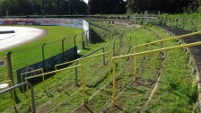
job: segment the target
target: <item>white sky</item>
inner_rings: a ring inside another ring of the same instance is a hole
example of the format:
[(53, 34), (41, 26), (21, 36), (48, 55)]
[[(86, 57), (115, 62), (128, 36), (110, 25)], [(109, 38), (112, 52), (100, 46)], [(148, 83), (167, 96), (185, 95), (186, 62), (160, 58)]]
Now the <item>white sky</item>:
[(88, 0), (84, 0), (84, 2), (88, 3)]
[[(88, 0), (84, 0), (84, 2), (88, 3)], [(127, 0), (123, 0), (125, 1)]]

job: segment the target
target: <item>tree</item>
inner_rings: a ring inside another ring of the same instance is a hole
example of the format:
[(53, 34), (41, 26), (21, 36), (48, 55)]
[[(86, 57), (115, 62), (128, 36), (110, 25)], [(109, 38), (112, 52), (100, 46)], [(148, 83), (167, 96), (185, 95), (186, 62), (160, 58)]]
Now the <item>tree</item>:
[(199, 0), (191, 0), (193, 1), (189, 3), (188, 6), (189, 7), (186, 7), (185, 11), (188, 13), (199, 12), (200, 14), (201, 10), (201, 1)]
[(18, 13), (17, 15), (26, 15), (30, 14), (31, 11), (32, 13), (32, 5), (33, 7), (32, 2), (31, 0), (16, 0), (17, 4), (15, 11), (16, 9)]
[(163, 12), (170, 13), (181, 13), (184, 11), (182, 10), (186, 8), (191, 1), (192, 0), (164, 0), (166, 1), (162, 0), (127, 0), (127, 12), (130, 13), (137, 13), (142, 12), (146, 10), (159, 10)]
[(86, 14), (87, 8), (87, 4), (81, 0), (5, 0), (0, 2), (0, 15), (4, 16), (7, 15), (48, 15), (46, 14), (50, 15), (54, 14), (55, 15), (66, 15), (70, 13), (71, 14)]
[(126, 4), (127, 3), (122, 0), (89, 0), (88, 5), (88, 12), (91, 14), (121, 14), (125, 13), (126, 10), (125, 6)]

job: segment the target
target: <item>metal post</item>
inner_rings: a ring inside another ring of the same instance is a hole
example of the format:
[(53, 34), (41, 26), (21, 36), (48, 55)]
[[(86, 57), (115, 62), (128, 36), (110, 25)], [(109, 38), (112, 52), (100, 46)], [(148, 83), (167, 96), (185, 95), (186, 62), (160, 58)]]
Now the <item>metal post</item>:
[[(79, 58), (83, 58), (88, 56), (100, 50), (103, 50), (103, 53), (104, 53), (104, 49), (105, 48), (101, 47), (100, 48), (84, 56), (83, 56)], [(77, 72), (77, 68), (75, 68), (75, 81), (77, 86), (79, 86), (78, 81)], [(105, 65), (105, 55), (103, 54), (103, 65)], [(77, 65), (79, 60), (78, 59), (75, 63), (75, 65)]]
[(124, 31), (122, 29), (120, 38), (120, 42), (119, 46), (121, 47), (122, 45), (122, 41), (123, 43), (122, 39), (123, 41)]
[(74, 37), (74, 46), (76, 46), (76, 41), (77, 33)]
[[(12, 67), (11, 56), (12, 52), (8, 52), (7, 55), (7, 59), (6, 63), (7, 61), (8, 74), (9, 78), (11, 81), (10, 87), (11, 86), (15, 85), (14, 84), (13, 76), (12, 71)], [(11, 92), (12, 97), (13, 95), (14, 101), (14, 105), (20, 102), (19, 98), (18, 98), (16, 93), (15, 90)]]
[(44, 68), (45, 66), (45, 61), (44, 63), (45, 57), (45, 52), (44, 48), (46, 44), (45, 42), (42, 46), (42, 58), (43, 64), (42, 62), (43, 66), (43, 69), (46, 69)]
[[(90, 37), (89, 30), (86, 31), (86, 44), (88, 47), (89, 39), (88, 39)], [(87, 33), (88, 32), (88, 33)], [(89, 35), (88, 35), (89, 34)], [(88, 37), (89, 36), (89, 37)]]
[(11, 91), (16, 89), (24, 85), (29, 85), (29, 86), (31, 89), (31, 94), (32, 108), (32, 113), (36, 113), (35, 109), (35, 105), (34, 94), (33, 88), (31, 84), (27, 82), (23, 82), (23, 83), (18, 84), (14, 86), (12, 86), (12, 87), (0, 92), (0, 95)]
[(9, 79), (11, 80), (12, 84), (13, 87), (14, 83), (12, 72), (12, 68), (11, 57), (12, 52), (8, 52), (7, 55), (7, 61), (8, 65), (7, 63), (8, 73)]
[[(133, 56), (134, 58), (134, 82), (136, 80), (137, 68), (137, 56)], [(134, 54), (137, 53), (137, 49), (138, 48), (134, 47)]]
[(85, 89), (85, 78), (83, 66), (81, 66), (82, 76), (82, 93), (83, 97), (82, 101), (82, 105), (85, 105), (86, 100)]
[[(79, 86), (78, 81), (78, 77), (77, 75), (78, 71), (77, 73), (77, 68), (75, 68), (75, 81), (77, 86)], [(78, 63), (78, 61), (76, 61), (75, 64), (76, 66)]]
[[(104, 54), (103, 55), (103, 62), (102, 60), (103, 64), (104, 66), (105, 64), (105, 54)], [(105, 52), (104, 48), (102, 48), (103, 52), (103, 54)]]
[(115, 106), (116, 96), (116, 66), (115, 59), (112, 59), (113, 67), (113, 91), (112, 100), (114, 101), (112, 101)]
[(115, 56), (115, 41), (119, 38), (121, 37), (118, 37), (114, 39), (113, 42), (113, 56)]
[(62, 57), (63, 63), (65, 60), (64, 55), (65, 47), (64, 42), (66, 38), (65, 38), (63, 39), (62, 40)]
[(82, 49), (85, 49), (85, 45), (84, 36), (85, 31), (84, 33), (83, 31), (82, 36)]
[(45, 53), (44, 48), (46, 44), (47, 43), (43, 43), (42, 48), (42, 59), (44, 62), (45, 58)]

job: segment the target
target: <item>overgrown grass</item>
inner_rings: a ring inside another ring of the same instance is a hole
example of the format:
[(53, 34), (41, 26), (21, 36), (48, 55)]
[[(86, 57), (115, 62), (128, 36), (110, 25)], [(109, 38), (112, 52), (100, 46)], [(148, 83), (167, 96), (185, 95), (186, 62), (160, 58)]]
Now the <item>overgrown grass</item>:
[(170, 26), (184, 29), (190, 31), (200, 31), (201, 29), (201, 24), (200, 26), (201, 20), (200, 22), (201, 15), (198, 13), (195, 13), (191, 14), (175, 14), (177, 15), (163, 14), (161, 17), (161, 24), (164, 24)]
[[(101, 21), (91, 21), (99, 26), (110, 29), (113, 33), (112, 35), (104, 30), (96, 27), (92, 27), (100, 37), (104, 37), (102, 42), (91, 44), (84, 50), (81, 51), (80, 55), (84, 55), (100, 47), (104, 47), (105, 51), (108, 51), (110, 55), (106, 57), (106, 65), (102, 65), (102, 57), (93, 58), (87, 59), (89, 60), (79, 62), (84, 68), (86, 84), (86, 92), (87, 102), (85, 106), (80, 106), (82, 103), (82, 87), (76, 86), (75, 83), (74, 69), (60, 72), (46, 78), (45, 83), (45, 91), (42, 83), (38, 84), (34, 86), (36, 104), (37, 112), (72, 112), (70, 111), (86, 113), (91, 111), (98, 112), (105, 110), (105, 112), (141, 112), (145, 111), (152, 112), (157, 112), (168, 111), (175, 112), (179, 111), (188, 112), (192, 110), (192, 106), (196, 99), (196, 92), (194, 82), (193, 82), (195, 78), (190, 75), (187, 58), (188, 54), (184, 53), (182, 49), (177, 50), (170, 52), (168, 52), (165, 61), (165, 66), (163, 70), (162, 78), (157, 89), (148, 105), (144, 106), (158, 78), (158, 71), (161, 65), (161, 59), (160, 54), (146, 55), (139, 56), (137, 62), (138, 70), (141, 66), (141, 71), (138, 73), (136, 82), (132, 82), (133, 78), (133, 58), (125, 58), (116, 60), (117, 70), (117, 96), (118, 94), (117, 102), (117, 106), (111, 106), (112, 86), (112, 76), (110, 76), (110, 81), (108, 81), (109, 72), (107, 67), (110, 62), (112, 51), (112, 43), (114, 38), (119, 37), (122, 29), (121, 25), (108, 24)], [(143, 44), (151, 41), (158, 40), (153, 33), (152, 33), (142, 28), (128, 28), (124, 27), (125, 34), (122, 45), (119, 45), (119, 40), (116, 40), (115, 47), (115, 55), (119, 55), (133, 53), (133, 47), (138, 44)], [(17, 93), (21, 100), (21, 102), (17, 107), (18, 111), (23, 112), (27, 111), (27, 104), (25, 99), (23, 94)], [(154, 26), (146, 26), (158, 33), (163, 38), (169, 37), (163, 30), (155, 28)], [(138, 51), (144, 51), (152, 49), (161, 48), (160, 43), (146, 47), (139, 48)], [(6, 105), (0, 108), (6, 112), (14, 112), (13, 108), (9, 108), (8, 101), (3, 101)], [(165, 42), (165, 46), (177, 45), (177, 41)], [(81, 78), (81, 71), (78, 67), (78, 81), (80, 85), (82, 85)], [(57, 84), (55, 78), (59, 78), (59, 90), (56, 89)], [(181, 101), (174, 102), (175, 98)], [(101, 51), (96, 53), (97, 54), (101, 53)], [(180, 105), (185, 104), (184, 107)], [(112, 74), (112, 68), (110, 71)], [(171, 95), (170, 97), (166, 95)], [(177, 107), (182, 109), (175, 108)]]

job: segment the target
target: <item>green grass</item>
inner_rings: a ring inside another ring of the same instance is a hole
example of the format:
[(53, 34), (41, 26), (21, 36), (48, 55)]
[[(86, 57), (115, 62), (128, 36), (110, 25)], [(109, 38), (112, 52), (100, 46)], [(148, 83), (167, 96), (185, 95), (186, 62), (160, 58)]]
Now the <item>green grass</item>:
[[(82, 102), (82, 90), (78, 90), (82, 88), (75, 85), (74, 69), (60, 72), (54, 75), (50, 75), (45, 81), (45, 92), (42, 83), (34, 85), (36, 105), (37, 112), (70, 112), (72, 111), (77, 112), (88, 113), (90, 110), (94, 112), (100, 112), (106, 109), (106, 112), (146, 112), (144, 111), (157, 112), (167, 111), (174, 112), (188, 112), (192, 110), (192, 106), (196, 100), (195, 78), (190, 75), (187, 58), (188, 53), (184, 53), (182, 49), (167, 52), (161, 80), (157, 89), (149, 103), (145, 106), (149, 96), (158, 78), (157, 75), (161, 65), (161, 58), (159, 54), (147, 55), (138, 56), (137, 66), (142, 70), (138, 73), (136, 82), (129, 84), (133, 78), (133, 58), (125, 58), (116, 60), (117, 70), (117, 76), (116, 80), (117, 84), (117, 95), (119, 95), (116, 102), (117, 106), (108, 106), (111, 104), (112, 90), (112, 76), (110, 76), (110, 80), (108, 83), (108, 74), (109, 74), (107, 65), (103, 65), (101, 57), (93, 58), (87, 59), (89, 60), (79, 62), (84, 68), (86, 84), (86, 94), (87, 100), (86, 107), (80, 106)], [(115, 51), (116, 55), (120, 55), (124, 54), (133, 53), (133, 47), (137, 44), (144, 44), (147, 40), (151, 41), (158, 40), (153, 33), (152, 33), (142, 28), (128, 28), (124, 27), (125, 34), (122, 45), (119, 47), (119, 40), (116, 40), (115, 47)], [(122, 29), (122, 25), (112, 25), (99, 21), (91, 21), (102, 27), (110, 29), (114, 33), (112, 37), (108, 32), (96, 27), (92, 27), (104, 41), (87, 46), (86, 50), (81, 51), (80, 55), (84, 55), (100, 47), (104, 47), (105, 51), (108, 51), (110, 55), (106, 57), (107, 64), (110, 63), (110, 58), (112, 54), (112, 43), (114, 38), (119, 37)], [(27, 104), (23, 94), (18, 93), (18, 98), (20, 96), (21, 102), (17, 107), (18, 111), (25, 112), (27, 109)], [(6, 112), (14, 112), (8, 103), (13, 103), (10, 99), (9, 101), (1, 101), (5, 104), (0, 108)], [(146, 26), (149, 28), (158, 33), (163, 38), (169, 37), (164, 31), (153, 26)], [(139, 48), (138, 51), (142, 51), (160, 48), (160, 44)], [(176, 41), (164, 42), (165, 47), (166, 46), (178, 45)], [(81, 70), (78, 68), (78, 77), (79, 83), (81, 86)], [(59, 77), (59, 91), (56, 90), (56, 77)], [(42, 41), (35, 43), (42, 44)], [(50, 30), (54, 28), (46, 28)], [(143, 60), (145, 56), (147, 60)], [(126, 88), (122, 93), (122, 90), (126, 87)], [(9, 98), (9, 94), (7, 94), (7, 98)], [(101, 53), (101, 51), (96, 53), (97, 54)], [(1, 106), (4, 104), (0, 102)], [(39, 40), (45, 39), (44, 37)], [(112, 75), (112, 69), (110, 71)], [(176, 102), (171, 100), (177, 100)], [(24, 46), (29, 46), (28, 44)], [(184, 104), (184, 106), (180, 105)]]

